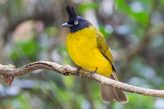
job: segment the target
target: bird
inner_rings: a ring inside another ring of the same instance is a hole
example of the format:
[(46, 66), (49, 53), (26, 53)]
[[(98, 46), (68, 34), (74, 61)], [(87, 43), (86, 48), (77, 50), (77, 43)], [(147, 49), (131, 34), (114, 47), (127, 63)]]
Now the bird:
[[(70, 57), (73, 62), (80, 68), (84, 69), (88, 71), (97, 73), (104, 76), (118, 81), (118, 79), (116, 75), (116, 70), (114, 66), (114, 63), (111, 51), (109, 47), (103, 34), (92, 24), (87, 20), (82, 17), (77, 15), (75, 11), (74, 7), (69, 5), (66, 8), (67, 13), (69, 17), (67, 22), (62, 24), (63, 25), (60, 26), (69, 28), (70, 32), (69, 30), (66, 41), (67, 50)], [(123, 90), (109, 86), (110, 85), (102, 84), (100, 82), (100, 94), (103, 101), (107, 103), (114, 101), (117, 101), (123, 103), (127, 103), (128, 99)]]

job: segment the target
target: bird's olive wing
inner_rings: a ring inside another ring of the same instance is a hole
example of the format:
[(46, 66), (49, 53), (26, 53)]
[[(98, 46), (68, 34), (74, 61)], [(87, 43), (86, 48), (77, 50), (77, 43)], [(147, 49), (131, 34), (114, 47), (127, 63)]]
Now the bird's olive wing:
[(95, 33), (98, 35), (96, 35), (97, 41), (97, 46), (100, 51), (105, 58), (111, 63), (114, 71), (115, 71), (115, 68), (113, 64), (113, 57), (110, 50), (104, 37), (102, 33), (100, 32)]

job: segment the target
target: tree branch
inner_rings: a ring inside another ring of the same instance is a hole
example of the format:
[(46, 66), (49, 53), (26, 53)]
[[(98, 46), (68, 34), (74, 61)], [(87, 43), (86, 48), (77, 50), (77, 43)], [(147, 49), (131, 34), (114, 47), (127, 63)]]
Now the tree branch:
[[(56, 63), (45, 61), (37, 61), (39, 62), (34, 62), (26, 65), (19, 68), (14, 67), (16, 66), (10, 65), (1, 65), (0, 63), (0, 75), (5, 75), (13, 77), (18, 76), (25, 75), (23, 74), (31, 73), (33, 71), (40, 69), (44, 69), (49, 70), (56, 71), (60, 74), (67, 75), (74, 75), (79, 76), (78, 71), (78, 69), (70, 66), (68, 65), (61, 65)], [(88, 74), (89, 72), (82, 70), (80, 70), (80, 75), (81, 77), (93, 79), (101, 83), (102, 84), (106, 84), (116, 88), (118, 88), (128, 92), (136, 93), (149, 96), (160, 97), (164, 98), (164, 90), (159, 90), (144, 88), (139, 87), (131, 85), (114, 80), (111, 79), (103, 76), (96, 73), (91, 76), (88, 76)]]

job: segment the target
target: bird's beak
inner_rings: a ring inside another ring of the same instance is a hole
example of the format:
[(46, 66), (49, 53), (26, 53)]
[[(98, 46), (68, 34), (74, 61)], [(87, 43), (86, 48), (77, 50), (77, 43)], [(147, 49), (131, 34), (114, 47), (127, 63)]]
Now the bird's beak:
[(62, 27), (72, 27), (72, 25), (67, 23), (65, 23), (60, 26)]

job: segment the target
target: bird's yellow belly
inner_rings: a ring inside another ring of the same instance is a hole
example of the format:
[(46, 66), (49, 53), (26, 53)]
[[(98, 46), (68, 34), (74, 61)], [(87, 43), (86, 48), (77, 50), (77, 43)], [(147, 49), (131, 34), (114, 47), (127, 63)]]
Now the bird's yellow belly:
[(94, 38), (95, 37), (86, 36), (87, 34), (84, 36), (80, 34), (76, 33), (71, 33), (70, 35), (69, 33), (67, 40), (67, 44), (68, 52), (71, 58), (75, 63), (76, 64), (81, 67), (89, 71), (95, 71), (96, 69), (97, 73), (98, 73), (102, 75), (107, 76), (109, 77), (112, 72), (112, 68), (110, 63), (108, 61), (101, 53), (97, 47), (96, 41), (96, 37)]

